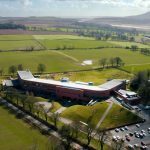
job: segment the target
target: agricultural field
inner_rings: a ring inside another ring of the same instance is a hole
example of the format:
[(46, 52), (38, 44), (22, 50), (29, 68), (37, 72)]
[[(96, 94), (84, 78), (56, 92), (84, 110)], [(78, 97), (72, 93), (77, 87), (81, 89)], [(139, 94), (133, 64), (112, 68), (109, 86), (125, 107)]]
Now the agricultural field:
[(87, 37), (74, 35), (33, 35), (34, 38), (38, 40), (56, 40), (65, 39), (69, 39), (72, 40), (70, 39), (74, 40), (78, 40), (76, 39), (81, 40), (94, 40), (94, 38)]
[(3, 68), (5, 73), (6, 73), (7, 75), (9, 66), (14, 65), (22, 64), (24, 67), (24, 69), (29, 69), (33, 72), (37, 72), (37, 67), (39, 63), (45, 64), (47, 69), (45, 70), (48, 72), (55, 72), (71, 70), (75, 70), (87, 68), (80, 65), (75, 61), (70, 58), (58, 53), (54, 51), (35, 51), (33, 52), (2, 52), (0, 55), (0, 68)]
[(91, 48), (106, 47), (111, 47), (115, 46), (115, 45), (105, 41), (92, 40), (78, 39), (58, 39), (54, 40), (38, 40), (48, 49), (64, 49), (62, 48), (67, 49), (71, 48), (73, 49), (82, 48), (86, 49)]
[(129, 79), (133, 76), (132, 75), (123, 71), (121, 71), (117, 69), (108, 69), (104, 70), (98, 70), (88, 71), (76, 72), (61, 74), (56, 74), (53, 76), (55, 80), (58, 80), (63, 77), (67, 77), (72, 81), (79, 81), (88, 82), (92, 82), (96, 85), (98, 85), (104, 83), (109, 79), (118, 79), (116, 78), (123, 79)]
[(0, 35), (0, 41), (4, 41), (4, 40), (8, 41), (19, 40), (30, 40), (34, 39), (32, 35)]
[(33, 149), (33, 146), (34, 148), (36, 144), (40, 150), (44, 150), (47, 148), (48, 144), (48, 138), (40, 133), (38, 130), (34, 129), (33, 129), (27, 124), (22, 121), (23, 120), (18, 119), (6, 109), (1, 106), (0, 107), (0, 115), (1, 113), (0, 122), (0, 149), (3, 150), (20, 150), (18, 149), (26, 150)]
[(126, 66), (122, 67), (122, 69), (127, 71), (131, 73), (135, 73), (134, 74), (140, 71), (146, 70), (150, 70), (150, 63), (148, 64), (143, 64), (145, 65), (140, 64), (138, 65), (134, 65)]
[(99, 65), (98, 63), (99, 59), (104, 58), (109, 58), (107, 59), (114, 57), (120, 57), (125, 63), (125, 65), (129, 65), (135, 64), (133, 65), (139, 64), (143, 64), (150, 63), (150, 57), (143, 55), (138, 52), (133, 52), (129, 50), (121, 48), (102, 48), (104, 49), (96, 50), (95, 49), (89, 50), (64, 50), (60, 51), (68, 55), (77, 59), (78, 61), (83, 62), (85, 60), (92, 60), (93, 62), (93, 66), (94, 66), (98, 67)]
[(0, 35), (0, 50), (22, 50), (31, 49), (29, 48), (34, 47), (34, 49), (42, 49), (42, 46), (35, 40), (34, 39), (32, 35)]
[(34, 47), (34, 49), (42, 49), (42, 47), (37, 41), (33, 40), (25, 40), (21, 41), (0, 41), (0, 50), (27, 50), (31, 48), (32, 47)]
[(113, 41), (109, 41), (110, 43), (123, 47), (132, 47), (130, 46), (135, 45), (139, 47), (137, 48), (150, 48), (150, 46), (145, 44), (133, 42), (127, 42)]

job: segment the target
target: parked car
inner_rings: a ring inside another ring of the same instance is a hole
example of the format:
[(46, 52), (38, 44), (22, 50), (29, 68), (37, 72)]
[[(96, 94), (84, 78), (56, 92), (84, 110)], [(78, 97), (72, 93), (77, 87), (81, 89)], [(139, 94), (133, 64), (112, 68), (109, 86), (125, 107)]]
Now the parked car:
[(135, 126), (139, 128), (141, 126), (139, 124), (135, 124), (137, 125)]
[(117, 128), (114, 130), (117, 132), (119, 132), (119, 129)]
[(144, 146), (145, 146), (145, 144), (142, 140), (141, 142), (141, 145)]
[(135, 135), (131, 132), (128, 134), (131, 136)]

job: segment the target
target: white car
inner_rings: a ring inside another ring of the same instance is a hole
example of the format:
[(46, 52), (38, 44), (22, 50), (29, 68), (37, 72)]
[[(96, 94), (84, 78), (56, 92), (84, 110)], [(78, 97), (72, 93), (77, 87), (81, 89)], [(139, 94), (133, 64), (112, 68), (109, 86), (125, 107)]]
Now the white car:
[(139, 128), (141, 126), (139, 124), (135, 124), (137, 125), (135, 126)]
[(148, 128), (148, 131), (150, 131), (150, 128)]
[(141, 130), (142, 133), (145, 133), (145, 130)]
[(119, 132), (119, 129), (117, 128), (114, 130), (117, 132)]
[(129, 129), (126, 125), (125, 128), (124, 126), (125, 130), (129, 130)]

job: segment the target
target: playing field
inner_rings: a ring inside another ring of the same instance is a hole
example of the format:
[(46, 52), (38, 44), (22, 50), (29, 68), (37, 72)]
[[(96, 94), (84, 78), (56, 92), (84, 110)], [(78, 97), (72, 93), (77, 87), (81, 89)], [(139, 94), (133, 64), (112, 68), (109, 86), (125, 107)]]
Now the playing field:
[(0, 106), (0, 144), (0, 149), (3, 150), (28, 150), (32, 149), (37, 146), (39, 150), (45, 150), (48, 144), (48, 138), (40, 133), (38, 130), (32, 129), (31, 128), (28, 124), (25, 123), (21, 120), (16, 118), (15, 115), (11, 114), (7, 109), (3, 108), (3, 106)]
[(139, 47), (137, 48), (150, 48), (150, 46), (145, 44), (133, 42), (126, 42), (114, 41), (110, 41), (110, 43), (123, 47), (132, 47), (130, 46), (135, 45)]
[(107, 69), (105, 70), (100, 70), (86, 71), (78, 72), (70, 73), (60, 74), (56, 74), (54, 75), (54, 79), (59, 80), (61, 80), (59, 79), (63, 77), (67, 77), (72, 81), (77, 81), (88, 82), (92, 82), (96, 85), (99, 85), (105, 82), (109, 79), (118, 79), (116, 78), (123, 79), (129, 79), (133, 76), (132, 75), (123, 71), (121, 71), (117, 69)]

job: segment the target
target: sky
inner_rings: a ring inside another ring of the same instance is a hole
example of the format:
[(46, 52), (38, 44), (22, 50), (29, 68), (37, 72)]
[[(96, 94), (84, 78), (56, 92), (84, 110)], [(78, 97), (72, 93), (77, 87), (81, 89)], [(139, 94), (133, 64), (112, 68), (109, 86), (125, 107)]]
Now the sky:
[(150, 0), (0, 0), (0, 16), (7, 17), (16, 17), (37, 16), (47, 16), (66, 17), (88, 17), (109, 16), (127, 16), (141, 14), (150, 11)]

